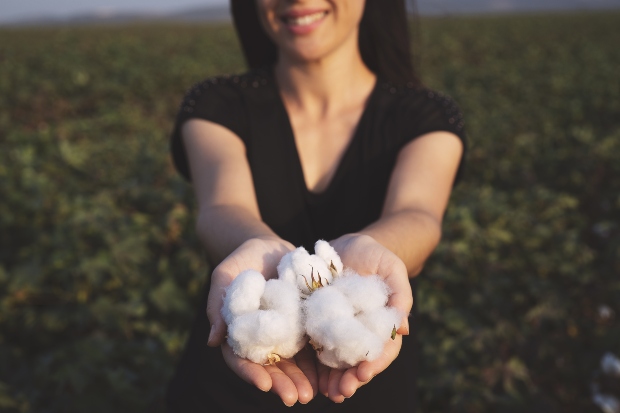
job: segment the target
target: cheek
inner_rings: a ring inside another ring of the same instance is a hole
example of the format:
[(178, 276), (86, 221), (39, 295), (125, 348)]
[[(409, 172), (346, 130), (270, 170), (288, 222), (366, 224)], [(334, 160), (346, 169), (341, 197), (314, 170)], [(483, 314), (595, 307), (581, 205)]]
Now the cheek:
[[(282, 28), (276, 12), (279, 0), (256, 0), (256, 6), (259, 20), (264, 31), (273, 39), (275, 34), (282, 30)], [(247, 1), (255, 1), (253, 0), (244, 0)]]
[(359, 25), (363, 16), (365, 5), (365, 1), (361, 0), (350, 0), (348, 1), (343, 1), (340, 6), (343, 11), (342, 15), (344, 20), (342, 23), (343, 29), (349, 32), (356, 29)]

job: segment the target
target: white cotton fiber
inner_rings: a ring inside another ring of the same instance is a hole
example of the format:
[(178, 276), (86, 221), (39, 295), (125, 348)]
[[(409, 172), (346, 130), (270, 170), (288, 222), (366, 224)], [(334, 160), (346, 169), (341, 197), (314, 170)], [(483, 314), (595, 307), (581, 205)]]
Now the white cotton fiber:
[(391, 337), (394, 328), (398, 329), (404, 314), (393, 307), (380, 307), (367, 312), (360, 313), (355, 317), (372, 332), (377, 336), (385, 340)]
[(367, 311), (385, 306), (388, 300), (389, 294), (389, 288), (381, 278), (377, 275), (361, 276), (351, 271), (345, 271), (343, 276), (339, 277), (334, 281), (333, 286), (337, 288), (344, 293), (357, 312), (362, 311)]
[(260, 346), (272, 346), (286, 338), (288, 324), (284, 315), (279, 314), (272, 310), (262, 310), (246, 314), (235, 318), (229, 327), (228, 336), (236, 342), (254, 344)]
[(304, 305), (304, 313), (307, 319), (307, 323), (322, 323), (320, 322), (340, 319), (351, 319), (355, 316), (355, 311), (353, 307), (348, 301), (346, 297), (340, 290), (329, 287), (325, 287), (316, 291), (305, 300)]
[[(315, 243), (315, 254), (324, 260), (324, 261), (330, 268), (333, 278), (343, 273), (343, 264), (339, 256), (335, 250), (328, 242), (323, 240), (320, 240)], [(336, 275), (334, 271), (331, 267), (332, 263), (335, 268)]]
[(277, 267), (278, 278), (266, 281), (261, 273), (251, 270), (240, 273), (226, 290), (222, 313), (228, 325), (228, 342), (237, 355), (263, 365), (275, 354), (283, 358), (291, 358), (302, 349), (309, 337), (321, 363), (333, 368), (346, 368), (357, 365), (364, 360), (372, 361), (381, 355), (386, 341), (390, 339), (394, 327), (398, 328), (404, 314), (393, 308), (386, 306), (391, 291), (379, 275), (362, 276), (349, 269), (344, 269), (341, 259), (331, 245), (320, 239), (315, 245), (315, 254), (311, 255), (302, 246), (284, 256)]
[(346, 366), (340, 361), (335, 349), (327, 350), (329, 349), (322, 349), (321, 351), (317, 351), (317, 357), (322, 364), (329, 367), (336, 368), (346, 368)]
[(372, 361), (381, 355), (385, 342), (391, 338), (393, 328), (400, 325), (402, 315), (398, 310), (386, 306), (389, 295), (389, 288), (378, 275), (362, 276), (350, 270), (345, 270), (343, 274), (335, 279), (331, 285), (319, 289), (304, 300), (305, 328), (317, 352), (317, 356), (321, 363), (333, 368), (347, 368), (356, 365), (365, 360)]
[(307, 253), (304, 247), (298, 247), (297, 249), (284, 255), (277, 267), (278, 279), (286, 281), (291, 283), (296, 286), (298, 285), (297, 276), (294, 269), (293, 264), (292, 258), (294, 253), (300, 250)]
[(380, 339), (366, 328), (363, 324), (353, 317), (352, 319), (343, 319), (331, 320), (323, 331), (325, 331), (325, 336), (321, 337), (312, 337), (314, 341), (323, 344), (325, 341), (324, 350), (333, 350), (336, 356), (337, 362), (332, 361), (329, 353), (325, 357), (321, 357), (322, 352), (318, 356), (322, 363), (334, 368), (346, 368), (354, 366), (365, 360), (370, 360), (374, 359), (380, 355), (383, 348), (384, 341)]
[(247, 270), (240, 273), (232, 282), (226, 290), (222, 312), (223, 317), (227, 324), (230, 324), (235, 317), (245, 314), (249, 312), (258, 310), (260, 305), (260, 300), (265, 288), (266, 281), (262, 274), (254, 270)]
[(279, 279), (294, 282), (305, 296), (312, 293), (314, 287), (313, 282), (322, 284), (324, 286), (332, 282), (333, 277), (327, 263), (321, 258), (316, 255), (310, 255), (302, 246), (285, 255), (282, 259), (277, 268)]
[(300, 312), (300, 297), (296, 285), (290, 283), (279, 279), (272, 279), (266, 282), (263, 295), (260, 299), (260, 309), (272, 309), (284, 313), (291, 314)]
[(283, 358), (293, 357), (306, 343), (301, 310), (300, 295), (296, 285), (291, 282), (278, 279), (266, 281), (260, 273), (251, 270), (240, 273), (227, 289), (222, 312), (228, 324), (228, 343), (239, 357), (246, 358), (254, 362), (262, 364), (267, 363), (270, 355), (276, 354)]

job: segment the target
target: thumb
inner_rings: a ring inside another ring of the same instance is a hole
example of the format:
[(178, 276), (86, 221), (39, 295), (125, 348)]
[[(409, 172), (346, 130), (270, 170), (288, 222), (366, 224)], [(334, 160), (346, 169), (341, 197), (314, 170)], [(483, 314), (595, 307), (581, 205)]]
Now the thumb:
[(227, 327), (222, 315), (221, 311), (223, 304), (223, 299), (226, 287), (230, 284), (231, 280), (216, 271), (213, 271), (211, 279), (211, 285), (207, 301), (207, 305), (206, 312), (211, 326), (207, 343), (209, 346), (214, 347), (220, 346), (224, 341), (226, 333)]
[(386, 276), (385, 280), (392, 292), (388, 300), (388, 305), (395, 308), (400, 311), (403, 315), (401, 323), (397, 328), (397, 332), (402, 335), (409, 335), (409, 322), (408, 317), (413, 305), (413, 295), (407, 272), (406, 266), (399, 259), (394, 261), (394, 264), (385, 269)]

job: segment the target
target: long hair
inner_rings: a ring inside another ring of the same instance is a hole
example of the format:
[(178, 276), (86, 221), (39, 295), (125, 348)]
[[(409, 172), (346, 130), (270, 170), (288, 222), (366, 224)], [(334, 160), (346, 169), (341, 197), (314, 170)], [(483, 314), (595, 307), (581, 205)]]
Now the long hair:
[[(368, 68), (377, 75), (392, 83), (403, 85), (408, 83), (421, 84), (414, 68), (408, 24), (408, 14), (405, 0), (366, 0), (365, 6), (359, 29), (359, 46), (362, 59)], [(247, 64), (252, 69), (275, 65), (277, 59), (277, 47), (264, 31), (259, 20), (255, 0), (231, 0), (231, 13)]]

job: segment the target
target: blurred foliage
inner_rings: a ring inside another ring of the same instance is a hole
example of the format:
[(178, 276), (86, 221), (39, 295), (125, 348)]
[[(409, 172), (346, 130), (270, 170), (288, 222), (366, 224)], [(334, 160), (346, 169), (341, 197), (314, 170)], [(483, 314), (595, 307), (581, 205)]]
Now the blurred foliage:
[[(161, 411), (164, 388), (185, 340), (208, 269), (193, 229), (194, 202), (191, 189), (172, 169), (168, 154), (168, 136), (182, 93), (194, 83), (211, 75), (245, 70), (233, 31), (227, 26), (157, 25), (11, 29), (0, 29), (0, 393), (0, 410), (10, 412), (111, 412)], [(443, 241), (421, 277), (418, 298), (422, 373), (420, 377), (422, 412), (596, 412), (589, 398), (589, 384), (602, 352), (620, 350), (620, 283), (620, 75), (620, 14), (607, 14), (421, 19), (421, 71), (428, 84), (453, 96), (464, 110), (471, 142), (466, 179), (457, 187), (445, 220)], [(600, 305), (612, 309), (612, 317), (601, 317)]]

